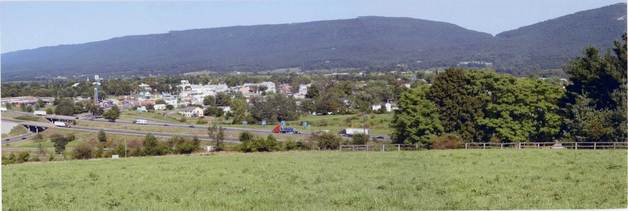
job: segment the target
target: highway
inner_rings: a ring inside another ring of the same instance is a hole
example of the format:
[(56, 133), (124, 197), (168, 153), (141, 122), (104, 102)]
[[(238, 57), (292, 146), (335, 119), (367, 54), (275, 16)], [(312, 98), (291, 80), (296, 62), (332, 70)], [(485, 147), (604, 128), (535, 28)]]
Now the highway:
[(6, 137), (2, 137), (2, 143), (4, 144), (13, 143), (21, 141), (27, 140), (31, 137), (35, 135), (35, 133), (29, 133), (31, 132), (20, 135), (11, 137), (4, 138)]
[[(144, 124), (139, 124), (126, 120), (117, 120), (113, 122), (100, 118), (96, 119), (88, 118), (78, 118), (81, 120), (97, 122), (105, 122), (113, 124), (122, 124), (142, 126), (155, 126), (175, 128), (196, 128), (200, 130), (207, 130), (207, 126), (177, 123), (161, 122), (151, 120)], [(72, 127), (68, 128), (63, 127), (63, 129), (91, 132), (97, 132), (102, 129), (109, 133), (125, 135), (132, 135), (143, 136), (149, 132), (133, 130), (128, 130), (104, 128), (96, 128), (84, 127), (73, 125)], [(227, 131), (246, 131), (261, 134), (272, 134), (271, 130), (265, 129), (246, 128), (230, 127), (222, 127)], [(160, 137), (170, 137), (174, 136), (193, 137), (192, 135), (188, 135), (175, 133), (157, 132), (150, 132), (154, 135)], [(283, 134), (285, 135), (306, 136), (310, 136), (312, 132), (302, 132), (298, 134)], [(49, 123), (48, 124), (40, 122), (28, 122), (29, 124), (41, 126), (45, 124), (54, 127), (56, 127)], [(28, 115), (35, 116), (32, 113), (16, 111), (6, 111), (24, 115)], [(385, 139), (390, 139), (385, 135), (378, 135), (372, 134), (373, 137), (381, 136)], [(225, 140), (227, 142), (240, 143), (236, 140)], [(24, 121), (15, 121), (13, 122), (24, 123)], [(198, 137), (202, 140), (209, 140), (204, 138)], [(22, 138), (20, 137), (11, 137), (14, 138)]]

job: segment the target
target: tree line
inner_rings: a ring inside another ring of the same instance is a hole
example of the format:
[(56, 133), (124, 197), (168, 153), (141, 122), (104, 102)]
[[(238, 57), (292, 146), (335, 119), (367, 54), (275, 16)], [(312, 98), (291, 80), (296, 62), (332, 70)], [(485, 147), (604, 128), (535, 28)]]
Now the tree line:
[(601, 55), (598, 49), (586, 48), (583, 55), (574, 59), (566, 66), (565, 71), (569, 77), (569, 83), (565, 84), (559, 81), (517, 77), (493, 72), (452, 68), (436, 75), (432, 85), (418, 85), (400, 95), (399, 110), (395, 113), (391, 125), (394, 129), (393, 138), (396, 143), (419, 143), (427, 147), (432, 146), (439, 136), (455, 136), (466, 142), (512, 142), (564, 140), (573, 141), (626, 141), (626, 34), (621, 41), (615, 41), (613, 50)]

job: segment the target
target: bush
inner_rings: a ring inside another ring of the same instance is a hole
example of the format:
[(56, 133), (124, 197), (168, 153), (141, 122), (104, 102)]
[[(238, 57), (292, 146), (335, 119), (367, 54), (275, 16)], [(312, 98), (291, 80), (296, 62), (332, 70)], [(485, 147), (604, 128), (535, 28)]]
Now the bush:
[(92, 145), (86, 142), (84, 142), (80, 144), (73, 149), (73, 155), (75, 159), (89, 159), (93, 157), (93, 149)]
[(354, 134), (352, 137), (352, 144), (359, 145), (366, 145), (368, 141), (368, 135), (364, 134)]
[(284, 142), (283, 149), (287, 151), (295, 150), (298, 149), (297, 143), (296, 142), (292, 140), (287, 140), (289, 141)]
[(56, 154), (57, 153), (61, 153), (66, 150), (65, 149), (67, 144), (75, 139), (75, 137), (73, 134), (66, 136), (65, 136), (58, 134), (51, 134), (49, 138), (54, 144)]
[(3, 165), (7, 164), (11, 164), (15, 163), (16, 158), (15, 154), (11, 153), (12, 154), (8, 154), (10, 155), (6, 157), (4, 156), (2, 156), (2, 163)]
[(323, 133), (318, 135), (314, 135), (310, 137), (310, 141), (316, 142), (320, 148), (320, 149), (325, 150), (333, 150), (338, 149), (341, 142), (342, 142), (342, 138), (334, 134), (330, 133)]
[(247, 132), (243, 132), (240, 136), (240, 141), (242, 142), (240, 145), (240, 151), (245, 152), (269, 152), (278, 150), (279, 143), (273, 135), (268, 135), (266, 139), (259, 137), (254, 136)]
[(435, 138), (432, 142), (432, 149), (453, 149), (458, 148), (460, 147), (462, 143), (462, 139), (458, 136), (454, 134), (445, 134)]
[(200, 124), (203, 125), (208, 123), (205, 119), (201, 118), (199, 118), (196, 123), (196, 124)]
[(18, 154), (16, 158), (15, 162), (18, 163), (28, 162), (30, 157), (30, 153), (25, 151), (23, 151), (19, 153)]

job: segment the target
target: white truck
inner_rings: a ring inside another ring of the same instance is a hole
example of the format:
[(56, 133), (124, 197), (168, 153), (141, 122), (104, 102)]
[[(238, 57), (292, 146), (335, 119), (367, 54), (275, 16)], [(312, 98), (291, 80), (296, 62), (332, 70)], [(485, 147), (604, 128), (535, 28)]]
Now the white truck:
[(352, 136), (356, 134), (363, 134), (368, 135), (369, 133), (368, 129), (364, 128), (346, 128), (341, 131), (341, 134), (347, 136)]
[(149, 122), (147, 120), (141, 119), (137, 119), (133, 122), (136, 124), (146, 124)]
[(68, 127), (70, 126), (66, 123), (61, 121), (55, 121), (53, 124), (58, 127)]
[(47, 114), (47, 112), (43, 110), (36, 110), (38, 111), (34, 111), (33, 114), (37, 116), (46, 116)]

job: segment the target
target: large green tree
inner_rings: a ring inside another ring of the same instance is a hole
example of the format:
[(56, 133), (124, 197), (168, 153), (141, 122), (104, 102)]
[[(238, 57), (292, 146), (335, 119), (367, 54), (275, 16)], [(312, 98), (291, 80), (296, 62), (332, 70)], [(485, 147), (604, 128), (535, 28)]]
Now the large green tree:
[(393, 138), (396, 143), (420, 143), (428, 146), (433, 137), (442, 133), (444, 129), (439, 118), (438, 110), (433, 102), (427, 99), (428, 86), (418, 86), (401, 94), (398, 105), (400, 110), (395, 111), (391, 125), (394, 129), (393, 134)]
[(450, 68), (441, 73), (436, 76), (428, 94), (428, 98), (435, 103), (440, 115), (439, 117), (446, 133), (455, 133), (460, 135), (466, 142), (477, 141), (481, 140), (483, 134), (479, 126), (478, 121), (483, 115), (482, 110), (484, 103), (479, 94), (481, 90), (473, 85), (473, 80), (467, 75), (463, 69), (455, 68)]
[(590, 47), (584, 50), (584, 55), (576, 58), (569, 63), (566, 68), (571, 83), (566, 88), (566, 96), (562, 99), (563, 115), (566, 120), (563, 126), (567, 138), (578, 141), (625, 141), (626, 135), (626, 33), (621, 40), (616, 42), (612, 53), (608, 52), (601, 56), (598, 49)]
[(484, 141), (489, 137), (502, 141), (509, 142), (542, 141), (551, 141), (559, 135), (561, 119), (558, 113), (558, 100), (562, 97), (563, 93), (562, 89), (559, 84), (554, 84), (537, 79), (525, 78), (516, 78), (510, 75), (485, 72), (481, 73), (472, 73), (474, 80), (482, 89), (481, 99), (487, 103), (483, 110), (484, 115), (478, 122), (484, 131), (485, 136)]

